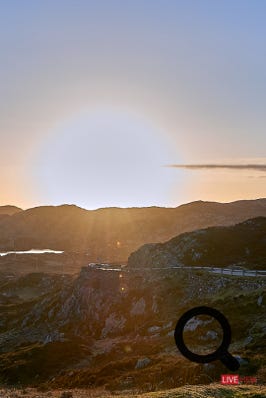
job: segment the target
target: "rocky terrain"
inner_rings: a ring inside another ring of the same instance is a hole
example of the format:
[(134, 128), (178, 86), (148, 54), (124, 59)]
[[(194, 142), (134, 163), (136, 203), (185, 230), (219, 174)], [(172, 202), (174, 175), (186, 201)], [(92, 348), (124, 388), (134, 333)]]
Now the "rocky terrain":
[(266, 259), (266, 217), (260, 217), (243, 222), (234, 226), (220, 227), (212, 227), (182, 234), (164, 243), (152, 244), (146, 244), (130, 255), (128, 262), (128, 266), (133, 268), (156, 267), (187, 266), (203, 266), (226, 267), (238, 266), (250, 269), (265, 269)]
[[(8, 385), (20, 385), (42, 386), (46, 388), (71, 387), (104, 388), (109, 391), (151, 391), (184, 385), (219, 381), (221, 373), (228, 373), (219, 361), (206, 365), (192, 363), (179, 354), (174, 341), (173, 334), (176, 322), (183, 312), (199, 304), (212, 306), (223, 312), (230, 322), (234, 334), (230, 352), (239, 356), (241, 363), (240, 374), (256, 375), (261, 382), (265, 381), (265, 338), (266, 334), (265, 315), (265, 295), (266, 279), (210, 275), (199, 271), (192, 273), (186, 270), (157, 270), (130, 271), (124, 268), (119, 271), (110, 271), (86, 267), (76, 276), (34, 274), (21, 277), (14, 280), (2, 279), (1, 289), (0, 381)], [(188, 329), (189, 337), (193, 339), (192, 332), (196, 334), (195, 339), (208, 348), (213, 345), (218, 332), (214, 323), (198, 320)]]
[[(83, 391), (87, 391), (88, 396), (103, 396), (111, 393), (123, 396), (143, 394), (152, 391), (164, 391), (152, 396), (179, 396), (177, 390), (168, 390), (189, 384), (194, 391), (201, 391), (201, 387), (192, 386), (219, 382), (221, 374), (229, 372), (219, 360), (208, 364), (192, 363), (178, 352), (174, 339), (174, 331), (177, 320), (187, 310), (199, 305), (211, 306), (221, 311), (227, 317), (232, 329), (232, 343), (229, 351), (238, 358), (240, 365), (239, 374), (243, 376), (255, 376), (258, 380), (258, 386), (245, 391), (260, 398), (259, 386), (266, 382), (266, 326), (265, 322), (266, 306), (266, 278), (212, 274), (201, 270), (187, 268), (183, 265), (205, 265), (249, 267), (265, 268), (265, 218), (259, 217), (234, 226), (214, 227), (182, 234), (164, 243), (143, 246), (129, 257), (128, 265), (80, 266), (89, 262), (85, 252), (70, 260), (70, 253), (63, 254), (54, 266), (59, 272), (43, 272), (44, 265), (55, 260), (49, 253), (35, 264), (34, 257), (23, 255), (23, 272), (10, 272), (7, 256), (1, 261), (7, 261), (0, 273), (0, 384), (5, 387), (4, 397), (35, 396), (58, 396), (69, 390), (74, 397), (82, 397)], [(211, 352), (219, 343), (221, 332), (214, 320), (196, 317), (187, 326), (185, 333), (186, 341), (193, 351)], [(228, 390), (216, 388), (218, 395), (210, 395), (202, 386), (202, 396), (234, 396)], [(71, 272), (66, 273), (59, 269), (65, 262)], [(12, 256), (14, 271), (19, 264)], [(175, 263), (181, 264), (182, 268), (170, 268)], [(22, 212), (9, 217), (19, 216)], [(34, 264), (37, 268), (32, 272)], [(77, 267), (72, 265), (75, 260)]]
[(89, 255), (90, 261), (115, 262), (126, 262), (129, 254), (146, 243), (164, 242), (181, 233), (218, 225), (232, 225), (248, 219), (266, 215), (266, 199), (239, 201), (225, 204), (199, 201), (173, 208), (161, 208), (157, 207), (141, 208), (109, 208), (94, 210), (86, 210), (72, 205), (54, 206), (44, 206), (26, 210), (16, 209), (11, 210), (8, 206), (0, 208), (0, 213), (6, 212), (0, 219), (0, 250), (28, 250), (34, 248), (48, 248), (57, 250), (85, 252)]

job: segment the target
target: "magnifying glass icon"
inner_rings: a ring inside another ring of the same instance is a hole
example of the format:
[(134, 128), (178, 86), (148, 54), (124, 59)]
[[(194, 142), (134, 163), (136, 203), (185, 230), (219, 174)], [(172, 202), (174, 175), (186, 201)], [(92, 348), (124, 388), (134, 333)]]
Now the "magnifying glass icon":
[[(232, 371), (236, 371), (240, 365), (236, 358), (233, 357), (228, 351), (229, 346), (231, 342), (231, 328), (229, 323), (225, 316), (217, 310), (213, 308), (204, 306), (198, 306), (200, 307), (195, 307), (183, 314), (177, 323), (175, 330), (174, 336), (177, 347), (183, 356), (194, 362), (201, 363), (208, 363), (218, 359), (229, 369)], [(184, 337), (183, 333), (186, 325), (190, 319), (199, 315), (207, 315), (212, 317), (216, 319), (219, 323), (223, 331), (223, 338), (221, 343), (219, 347), (213, 352), (209, 354), (205, 355), (200, 355), (193, 352), (189, 350), (184, 341)]]

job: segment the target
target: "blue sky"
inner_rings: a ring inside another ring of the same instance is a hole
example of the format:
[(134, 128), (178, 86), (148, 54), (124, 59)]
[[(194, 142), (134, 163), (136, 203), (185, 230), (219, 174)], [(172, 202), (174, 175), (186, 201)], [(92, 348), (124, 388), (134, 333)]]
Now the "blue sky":
[[(132, 130), (125, 125), (141, 126), (139, 132), (147, 126), (148, 133), (143, 133), (142, 145), (156, 149), (163, 136), (162, 153), (155, 156), (159, 167), (166, 163), (203, 163), (244, 162), (249, 158), (254, 163), (264, 161), (266, 145), (265, 122), (266, 96), (266, 3), (262, 1), (217, 1), (191, 0), (177, 1), (10, 1), (0, 1), (0, 43), (1, 59), (0, 82), (1, 89), (0, 104), (0, 179), (6, 188), (0, 199), (2, 203), (10, 202), (27, 206), (44, 203), (76, 202), (86, 207), (109, 205), (146, 205), (151, 204), (172, 205), (195, 199), (226, 200), (265, 196), (262, 174), (222, 174), (213, 173), (170, 171), (165, 168), (165, 176), (157, 170), (164, 194), (151, 188), (152, 196), (143, 198), (141, 192), (149, 179), (135, 185), (136, 197), (132, 198), (131, 190), (126, 194), (121, 190), (121, 199), (110, 194), (110, 201), (95, 197), (92, 204), (82, 178), (80, 188), (76, 185), (76, 195), (71, 196), (67, 186), (76, 179), (75, 175), (86, 175), (94, 166), (94, 174), (103, 185), (105, 176), (99, 167), (82, 161), (82, 168), (74, 167), (64, 182), (61, 168), (71, 155), (73, 163), (78, 164), (79, 147), (64, 146), (64, 128), (67, 136), (71, 125), (74, 141), (87, 130), (87, 140), (82, 143), (100, 156), (105, 135), (100, 142), (94, 138), (100, 135), (90, 123), (98, 115), (99, 120), (115, 121), (110, 130), (123, 128), (127, 143), (132, 141)], [(58, 143), (59, 137), (64, 147), (59, 165), (54, 154), (50, 157), (48, 148)], [(224, 194), (209, 194), (216, 190), (210, 182), (212, 178), (222, 184)], [(130, 169), (116, 164), (114, 171), (120, 166), (124, 182)], [(144, 150), (139, 163), (145, 168)], [(74, 125), (80, 126), (81, 119), (85, 124), (79, 131)], [(117, 143), (114, 139), (115, 145), (109, 149), (115, 154)], [(231, 185), (226, 187), (226, 181), (233, 179)], [(58, 191), (58, 178), (62, 187)], [(149, 135), (154, 134), (154, 143)], [(199, 192), (197, 186), (204, 187)], [(239, 188), (235, 185), (241, 180)]]

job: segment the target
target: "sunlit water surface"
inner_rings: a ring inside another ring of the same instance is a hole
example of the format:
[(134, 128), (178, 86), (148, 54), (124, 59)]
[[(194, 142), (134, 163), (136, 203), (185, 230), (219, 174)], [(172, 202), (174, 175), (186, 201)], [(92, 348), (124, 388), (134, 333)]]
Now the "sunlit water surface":
[(47, 249), (30, 249), (32, 250), (22, 251), (14, 251), (0, 252), (0, 256), (5, 256), (11, 254), (43, 254), (47, 253), (60, 254), (64, 252), (62, 251)]

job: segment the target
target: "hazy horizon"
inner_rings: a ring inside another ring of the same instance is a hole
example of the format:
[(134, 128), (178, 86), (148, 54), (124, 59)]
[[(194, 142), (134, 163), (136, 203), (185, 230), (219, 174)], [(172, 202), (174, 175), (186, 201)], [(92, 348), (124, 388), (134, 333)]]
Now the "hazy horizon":
[(22, 208), (22, 207), (15, 204), (0, 204), (0, 207), (7, 207), (9, 206), (18, 208), (24, 211), (29, 210), (34, 208), (45, 207), (53, 207), (70, 206), (74, 206), (82, 209), (91, 211), (95, 210), (108, 209), (118, 209), (149, 208), (157, 207), (160, 208), (176, 208), (181, 206), (199, 202), (210, 203), (215, 203), (226, 204), (238, 202), (243, 201), (247, 201), (266, 200), (266, 197), (258, 197), (260, 198), (246, 199), (240, 199), (232, 201), (211, 201), (198, 199), (190, 202), (186, 202), (179, 204), (175, 206), (158, 206), (154, 205), (146, 206), (130, 206), (126, 207), (118, 206), (111, 206), (92, 208), (88, 208), (77, 205), (79, 204), (71, 203), (63, 203), (55, 204), (57, 205), (47, 203), (45, 204), (37, 204), (31, 207), (26, 208)]

